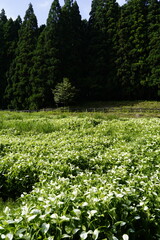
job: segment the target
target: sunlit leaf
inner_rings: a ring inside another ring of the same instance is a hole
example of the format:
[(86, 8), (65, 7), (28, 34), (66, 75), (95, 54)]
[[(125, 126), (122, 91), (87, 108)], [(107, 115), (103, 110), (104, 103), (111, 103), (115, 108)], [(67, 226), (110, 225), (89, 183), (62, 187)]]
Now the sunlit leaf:
[(43, 223), (41, 229), (42, 227), (42, 231), (45, 235), (47, 233), (50, 227), (50, 226), (49, 222), (47, 225), (47, 223)]
[(8, 233), (6, 236), (6, 240), (12, 240), (13, 238), (13, 234), (12, 233)]
[(80, 238), (83, 240), (85, 240), (86, 239), (88, 235), (87, 232), (83, 231), (80, 235)]
[(28, 222), (32, 221), (34, 219), (38, 216), (37, 215), (33, 215), (29, 217), (28, 218)]
[(96, 240), (98, 239), (99, 234), (99, 230), (97, 229), (95, 229), (93, 233), (93, 239)]
[(122, 236), (123, 240), (129, 240), (129, 236), (126, 234), (125, 234)]
[(71, 236), (67, 234), (63, 234), (62, 237), (63, 238), (70, 238)]

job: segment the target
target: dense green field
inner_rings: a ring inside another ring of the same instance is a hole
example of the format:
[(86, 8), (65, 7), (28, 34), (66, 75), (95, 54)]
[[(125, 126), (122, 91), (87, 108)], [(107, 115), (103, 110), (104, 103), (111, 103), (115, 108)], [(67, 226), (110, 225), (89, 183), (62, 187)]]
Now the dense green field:
[(160, 240), (160, 133), (160, 120), (156, 118), (149, 119), (141, 118), (116, 118), (102, 114), (70, 114), (64, 113), (60, 114), (52, 113), (20, 113), (0, 112), (0, 119), (0, 234), (0, 239), (11, 240), (23, 239), (30, 240), (36, 239), (49, 240), (69, 239), (80, 240), (88, 239), (111, 240)]

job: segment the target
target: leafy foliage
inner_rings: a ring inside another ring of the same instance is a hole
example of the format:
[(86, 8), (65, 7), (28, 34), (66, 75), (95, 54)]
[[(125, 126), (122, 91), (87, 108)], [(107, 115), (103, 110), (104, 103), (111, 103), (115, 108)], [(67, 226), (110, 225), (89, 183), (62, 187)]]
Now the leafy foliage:
[[(21, 195), (17, 201), (17, 204), (12, 207), (11, 203), (2, 203), (0, 209), (0, 239), (44, 239), (48, 240), (69, 239), (91, 239), (124, 240), (159, 239), (160, 230), (159, 207), (160, 200), (159, 185), (159, 171), (160, 139), (159, 134), (160, 122), (158, 118), (152, 119), (119, 119), (107, 120), (99, 119), (85, 115), (80, 117), (76, 115), (63, 118), (53, 113), (19, 114), (5, 112), (0, 115), (3, 122), (0, 132), (1, 139), (0, 148), (0, 185), (4, 185), (3, 176), (7, 181), (6, 188), (1, 187), (1, 198), (5, 195), (7, 190), (11, 198), (13, 193), (8, 191), (16, 188), (21, 190)], [(34, 178), (35, 172), (38, 179)], [(47, 125), (49, 129), (46, 131)]]
[(54, 96), (54, 100), (57, 105), (62, 104), (64, 106), (68, 105), (68, 104), (72, 103), (76, 93), (76, 90), (74, 86), (72, 86), (68, 78), (64, 78), (62, 83), (58, 83), (53, 91)]

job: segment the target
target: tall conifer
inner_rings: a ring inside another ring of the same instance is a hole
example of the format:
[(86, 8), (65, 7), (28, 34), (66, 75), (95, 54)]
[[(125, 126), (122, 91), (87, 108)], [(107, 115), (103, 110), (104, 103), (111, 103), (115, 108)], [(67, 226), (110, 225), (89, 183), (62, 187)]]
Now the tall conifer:
[(7, 18), (5, 14), (5, 10), (3, 8), (0, 14), (0, 108), (3, 108), (3, 99), (5, 88), (6, 83), (5, 82), (5, 68), (6, 70), (5, 64), (6, 60), (5, 51), (5, 47), (4, 30), (4, 25), (6, 24), (7, 20)]
[(6, 97), (10, 101), (9, 106), (10, 107), (17, 109), (28, 109), (29, 107), (29, 99), (31, 92), (31, 87), (30, 74), (31, 68), (33, 64), (33, 52), (35, 48), (37, 36), (37, 19), (34, 13), (33, 9), (32, 4), (30, 4), (28, 9), (26, 12), (23, 23), (22, 24), (19, 33), (19, 39), (16, 51), (16, 56), (14, 60), (11, 65), (10, 69), (8, 73), (8, 86), (6, 90)]
[[(92, 7), (90, 15), (89, 23), (90, 41), (88, 54), (90, 56), (88, 60), (90, 62), (89, 67), (90, 74), (89, 78), (91, 79), (91, 86), (94, 88), (91, 94), (94, 97), (99, 97), (104, 99), (108, 99), (112, 97), (115, 85), (115, 75), (114, 71), (115, 67), (115, 55), (116, 53), (115, 48), (116, 32), (117, 26), (116, 26), (119, 13), (119, 7), (117, 3), (113, 0), (92, 0)], [(93, 95), (95, 91), (96, 95)]]
[(147, 14), (147, 5), (145, 0), (131, 0), (121, 8), (121, 16), (119, 20), (119, 27), (118, 29), (119, 41), (117, 61), (117, 70), (118, 78), (120, 82), (122, 90), (123, 97), (135, 99), (136, 98), (141, 98), (142, 95), (145, 94), (145, 90), (141, 85), (141, 79), (144, 79), (146, 74), (147, 68), (146, 64), (147, 50), (147, 24), (146, 20)]
[(68, 78), (72, 81), (76, 80), (74, 83), (75, 86), (77, 86), (77, 79), (81, 77), (82, 65), (82, 51), (83, 53), (82, 46), (82, 23), (78, 5), (76, 1), (73, 2), (72, 0), (65, 0), (65, 4), (62, 8), (62, 12), (61, 33), (60, 45), (61, 53), (61, 57), (62, 65), (61, 63), (62, 68), (63, 76)]
[[(4, 60), (5, 65), (5, 69), (6, 75), (11, 63), (14, 59), (16, 55), (16, 51), (18, 39), (18, 32), (20, 28), (21, 24), (21, 18), (19, 17), (14, 21), (11, 19), (10, 19), (5, 23), (4, 28), (4, 32), (5, 50), (5, 56), (6, 56)], [(5, 77), (6, 79), (6, 76)]]
[(147, 85), (156, 89), (154, 97), (156, 97), (158, 94), (160, 97), (160, 43), (160, 2), (157, 0), (149, 0), (148, 5), (148, 18), (147, 16), (148, 24), (148, 40), (149, 38), (148, 47), (148, 55), (147, 62), (148, 70), (148, 76), (145, 78), (147, 79), (142, 79), (142, 84)]
[(47, 25), (44, 29), (40, 35), (38, 40), (37, 47), (34, 53), (34, 64), (32, 68), (31, 74), (32, 82), (32, 94), (30, 98), (30, 108), (40, 108), (44, 107), (53, 106), (53, 97), (52, 90), (59, 80), (60, 82), (62, 78), (61, 76), (59, 54), (59, 24), (61, 16), (61, 8), (58, 0), (54, 0), (51, 6), (48, 17), (47, 21)]

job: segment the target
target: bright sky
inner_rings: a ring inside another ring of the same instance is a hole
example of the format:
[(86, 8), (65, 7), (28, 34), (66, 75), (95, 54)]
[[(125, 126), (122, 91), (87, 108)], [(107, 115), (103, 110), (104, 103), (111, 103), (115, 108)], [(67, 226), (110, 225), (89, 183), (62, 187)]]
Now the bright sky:
[[(4, 9), (8, 18), (12, 17), (10, 18), (16, 19), (19, 14), (23, 20), (23, 16), (24, 17), (26, 11), (28, 8), (29, 3), (32, 3), (34, 11), (38, 20), (38, 24), (40, 25), (46, 23), (46, 19), (47, 19), (50, 7), (53, 1), (54, 0), (0, 0), (0, 12), (2, 8), (3, 9)], [(91, 1), (93, 0), (77, 0), (77, 2), (79, 6), (81, 15), (83, 19), (88, 19), (89, 17), (89, 13), (91, 9)], [(120, 5), (124, 4), (125, 0), (118, 0), (118, 1)], [(64, 0), (59, 0), (60, 4), (63, 5), (64, 5)]]

